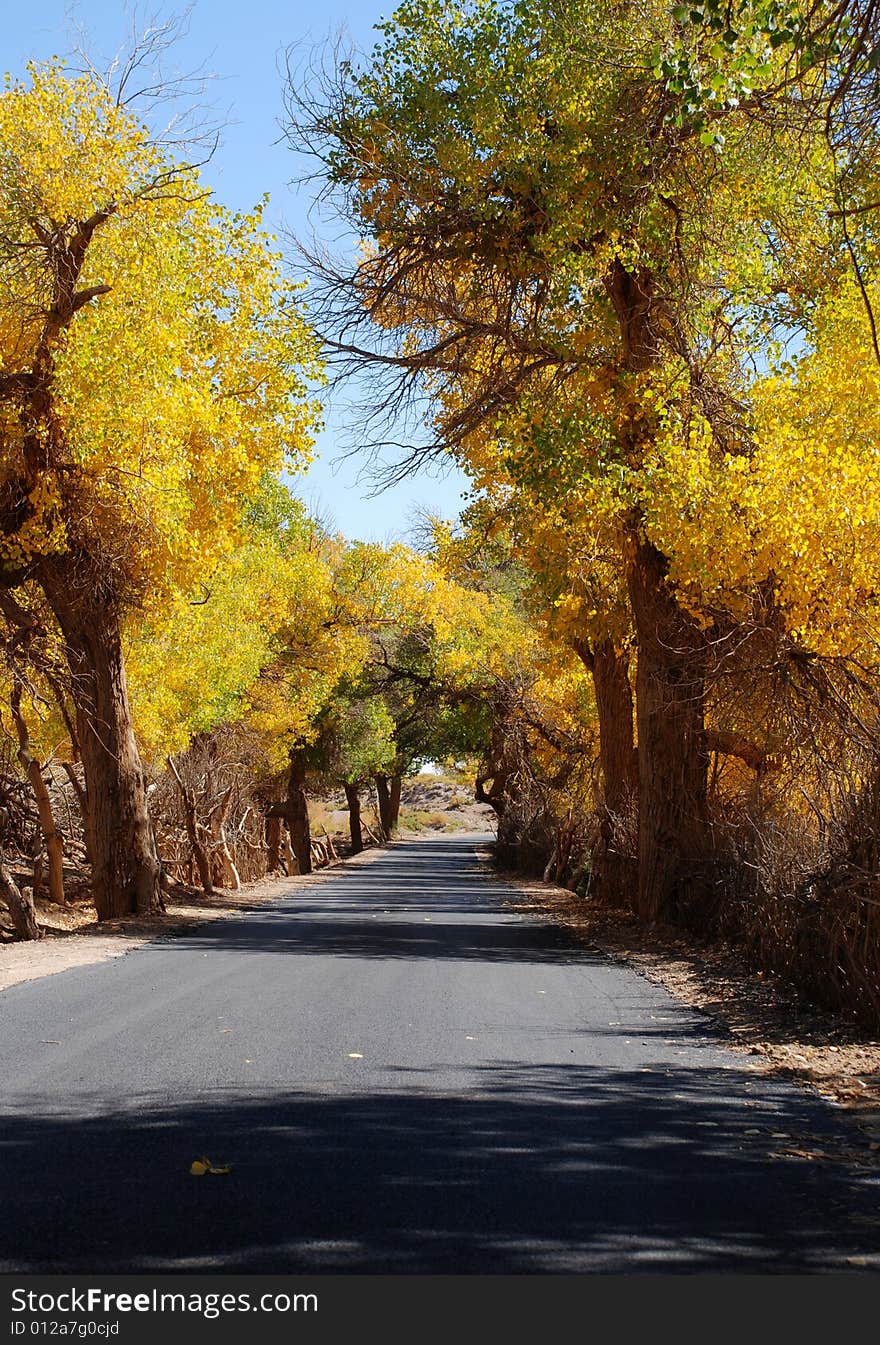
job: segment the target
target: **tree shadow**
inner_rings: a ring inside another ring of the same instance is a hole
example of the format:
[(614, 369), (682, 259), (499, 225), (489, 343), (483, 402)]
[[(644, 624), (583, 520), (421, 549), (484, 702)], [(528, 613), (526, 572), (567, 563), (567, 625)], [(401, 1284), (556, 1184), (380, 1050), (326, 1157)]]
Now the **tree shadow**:
[(475, 880), (477, 869), (472, 842), (448, 840), (408, 842), (405, 849), (390, 851), (389, 862), (338, 871), (330, 884), (293, 890), (268, 907), (239, 905), (243, 917), (202, 926), (169, 941), (178, 950), (227, 950), (384, 959), (447, 958), (468, 960), (575, 963), (605, 963), (600, 955), (562, 925), (521, 919), (507, 904), (503, 890)]
[[(840, 1129), (830, 1109), (793, 1090), (751, 1079), (744, 1071), (667, 1069), (662, 1073), (578, 1067), (499, 1065), (474, 1070), (475, 1087), (466, 1095), (427, 1091), (402, 1072), (394, 1090), (337, 1094), (304, 1091), (259, 1095), (217, 1090), (180, 1103), (149, 1095), (107, 1112), (84, 1096), (62, 1111), (36, 1108), (32, 1096), (4, 1117), (0, 1145), (0, 1270), (11, 1271), (155, 1271), (491, 1273), (610, 1271), (818, 1271), (853, 1266), (848, 1258), (880, 1255), (875, 1180), (839, 1156), (822, 1161), (774, 1155), (803, 1146), (831, 1148)], [(190, 1162), (201, 1154), (233, 1167), (229, 1176), (190, 1176)]]

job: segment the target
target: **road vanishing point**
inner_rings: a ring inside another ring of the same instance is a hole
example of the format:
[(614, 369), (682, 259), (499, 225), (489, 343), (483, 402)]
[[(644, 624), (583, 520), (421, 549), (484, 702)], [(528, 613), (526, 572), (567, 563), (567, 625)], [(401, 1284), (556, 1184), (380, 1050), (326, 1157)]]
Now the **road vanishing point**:
[[(876, 1170), (853, 1161), (854, 1122), (840, 1109), (806, 1091), (762, 1075), (707, 1020), (547, 919), (522, 913), (518, 891), (491, 876), (480, 854), (490, 838), (442, 836), (403, 843), (309, 883), (297, 882), (277, 900), (172, 937), (160, 938), (120, 958), (15, 986), (0, 995), (0, 1270), (7, 1272), (168, 1272), (547, 1273), (643, 1271), (822, 1271), (880, 1266)], [(203, 1155), (229, 1174), (192, 1176), (191, 1163)], [(796, 1154), (837, 1154), (829, 1162)]]

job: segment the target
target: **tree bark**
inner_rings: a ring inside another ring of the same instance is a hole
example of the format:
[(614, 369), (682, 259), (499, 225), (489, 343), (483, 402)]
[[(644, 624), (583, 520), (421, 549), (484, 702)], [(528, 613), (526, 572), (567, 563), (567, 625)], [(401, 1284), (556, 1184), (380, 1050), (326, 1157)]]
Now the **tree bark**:
[(666, 582), (667, 562), (652, 544), (633, 538), (629, 560), (628, 585), (638, 640), (637, 707), (639, 822), (639, 851), (638, 914), (646, 921), (678, 918), (694, 910), (704, 893), (705, 867), (710, 853), (707, 799), (708, 752), (704, 720), (706, 654), (704, 638), (692, 618), (679, 606)]
[(616, 649), (612, 641), (605, 641), (596, 648), (593, 660), (593, 676), (600, 735), (600, 761), (602, 769), (604, 802), (608, 811), (616, 815), (622, 814), (628, 807), (637, 788), (638, 779), (634, 737), (634, 707), (629, 672), (629, 652)]
[(344, 788), (349, 814), (349, 819), (352, 853), (357, 854), (363, 851), (364, 847), (361, 818), (360, 785), (345, 783)]
[(637, 794), (638, 773), (634, 735), (634, 706), (629, 674), (629, 652), (615, 648), (613, 641), (607, 640), (592, 648), (584, 642), (576, 642), (574, 648), (592, 675), (597, 710), (602, 790), (598, 836), (591, 855), (590, 896), (615, 905), (632, 905), (636, 897), (635, 865), (631, 857), (619, 851), (619, 819), (625, 815)]
[(287, 791), (288, 824), (293, 852), (300, 874), (312, 873), (310, 824), (307, 798), (305, 790), (306, 772), (305, 754), (301, 748), (293, 748), (290, 754), (290, 766)]
[(392, 832), (391, 807), (389, 783), (388, 776), (383, 773), (377, 773), (374, 778), (376, 787), (380, 824), (384, 839), (390, 839)]
[(391, 838), (397, 829), (399, 818), (402, 778), (398, 773), (390, 777), (384, 773), (377, 773), (374, 778), (376, 786), (381, 826), (386, 839)]
[(38, 925), (32, 896), (26, 895), (20, 891), (5, 866), (0, 861), (0, 896), (8, 908), (16, 934), (20, 940), (35, 940), (42, 937), (42, 932)]
[(282, 831), (281, 841), (283, 852), (283, 860), (286, 874), (291, 877), (299, 872), (299, 868), (291, 843), (289, 825), (285, 822)]
[(118, 603), (97, 584), (89, 586), (79, 574), (75, 583), (70, 580), (79, 562), (88, 567), (88, 559), (68, 554), (41, 561), (38, 577), (64, 637), (76, 709), (77, 728), (89, 807), (93, 894), (99, 921), (136, 913), (151, 913), (161, 910), (160, 867), (148, 811), (144, 774), (134, 736), (124, 664)]
[(282, 822), (279, 816), (270, 813), (265, 818), (267, 854), (267, 873), (271, 874), (281, 872), (281, 830)]
[(389, 814), (392, 832), (398, 829), (401, 799), (402, 777), (400, 773), (395, 773), (391, 778), (389, 788)]

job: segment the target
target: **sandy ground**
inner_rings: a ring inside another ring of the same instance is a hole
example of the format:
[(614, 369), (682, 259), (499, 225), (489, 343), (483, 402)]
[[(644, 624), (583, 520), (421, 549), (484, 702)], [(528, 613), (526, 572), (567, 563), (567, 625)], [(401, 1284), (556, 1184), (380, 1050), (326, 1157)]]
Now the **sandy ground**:
[[(524, 880), (505, 874), (496, 876), (522, 893), (516, 908), (564, 924), (587, 943), (665, 987), (675, 998), (711, 1018), (733, 1048), (752, 1057), (752, 1066), (809, 1087), (855, 1112), (870, 1149), (880, 1162), (880, 1043), (864, 1030), (803, 1004), (792, 987), (773, 975), (752, 971), (735, 949), (698, 945), (675, 929), (646, 930), (628, 913), (595, 910), (569, 890), (536, 880)], [(491, 851), (482, 854), (487, 867), (491, 862)]]
[(134, 917), (97, 924), (92, 906), (82, 901), (62, 910), (46, 902), (37, 902), (38, 920), (47, 932), (42, 939), (32, 942), (13, 942), (0, 945), (0, 991), (22, 982), (121, 956), (153, 939), (187, 932), (202, 923), (265, 904), (298, 886), (313, 886), (327, 880), (341, 863), (348, 866), (368, 864), (384, 851), (372, 848), (308, 875), (267, 879), (245, 885), (239, 891), (217, 890), (211, 898), (193, 889), (179, 888), (166, 900), (167, 915), (146, 918)]

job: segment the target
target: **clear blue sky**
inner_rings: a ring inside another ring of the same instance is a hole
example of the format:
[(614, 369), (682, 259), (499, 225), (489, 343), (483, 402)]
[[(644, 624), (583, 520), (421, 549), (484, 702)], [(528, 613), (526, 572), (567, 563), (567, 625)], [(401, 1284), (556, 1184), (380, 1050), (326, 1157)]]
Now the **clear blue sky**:
[[(290, 185), (303, 169), (280, 138), (283, 82), (278, 68), (290, 43), (318, 41), (343, 27), (357, 47), (369, 49), (374, 39), (372, 26), (394, 9), (394, 0), (326, 0), (320, 7), (297, 0), (197, 0), (190, 13), (187, 33), (170, 59), (183, 72), (203, 64), (214, 76), (207, 97), (225, 123), (220, 146), (205, 173), (221, 201), (234, 208), (250, 208), (268, 191), (272, 224), (307, 235), (319, 222), (308, 214), (314, 187)], [(456, 469), (439, 476), (422, 474), (370, 499), (370, 482), (358, 482), (367, 460), (337, 461), (348, 442), (340, 426), (349, 413), (331, 402), (326, 409), (327, 428), (318, 441), (318, 462), (294, 488), (350, 537), (380, 540), (405, 533), (415, 509), (421, 505), (448, 518), (457, 514), (466, 480)], [(123, 45), (132, 25), (132, 10), (123, 8), (122, 0), (34, 0), (3, 8), (3, 68), (19, 74), (28, 60), (67, 54), (76, 38), (70, 19), (87, 32), (89, 51), (108, 59)], [(134, 10), (141, 26), (152, 15), (168, 17), (186, 6), (157, 2)]]

